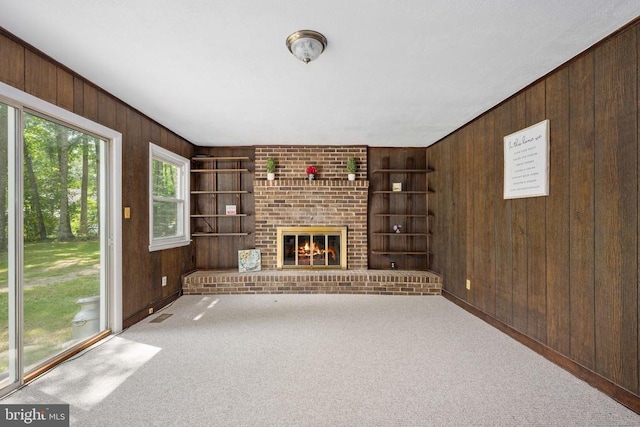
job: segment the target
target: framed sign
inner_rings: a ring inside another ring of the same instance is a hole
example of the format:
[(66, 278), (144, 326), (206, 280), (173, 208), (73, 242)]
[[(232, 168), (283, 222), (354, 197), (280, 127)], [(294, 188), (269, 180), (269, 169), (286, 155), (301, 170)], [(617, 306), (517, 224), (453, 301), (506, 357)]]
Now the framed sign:
[(545, 120), (534, 125), (504, 137), (504, 199), (508, 199), (545, 196), (549, 195), (549, 120)]

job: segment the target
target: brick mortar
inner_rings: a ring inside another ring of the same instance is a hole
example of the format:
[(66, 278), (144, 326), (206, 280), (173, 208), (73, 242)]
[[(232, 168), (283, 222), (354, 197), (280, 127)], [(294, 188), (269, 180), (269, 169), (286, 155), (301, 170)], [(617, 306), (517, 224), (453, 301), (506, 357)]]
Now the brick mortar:
[(183, 277), (183, 294), (200, 294), (205, 295), (228, 294), (289, 294), (312, 293), (322, 294), (329, 293), (352, 294), (401, 295), (441, 295), (442, 285), (441, 277), (432, 272), (414, 271), (393, 271), (389, 272), (373, 270), (334, 271), (317, 272), (313, 271), (265, 271), (249, 273), (209, 271), (198, 271)]
[(368, 245), (367, 222), (368, 181), (324, 180), (311, 181), (302, 179), (286, 179), (273, 181), (255, 180), (254, 185), (255, 217), (255, 247), (261, 251), (263, 269), (276, 269), (276, 230), (278, 226), (347, 226), (347, 264), (349, 269), (367, 269), (367, 251)]

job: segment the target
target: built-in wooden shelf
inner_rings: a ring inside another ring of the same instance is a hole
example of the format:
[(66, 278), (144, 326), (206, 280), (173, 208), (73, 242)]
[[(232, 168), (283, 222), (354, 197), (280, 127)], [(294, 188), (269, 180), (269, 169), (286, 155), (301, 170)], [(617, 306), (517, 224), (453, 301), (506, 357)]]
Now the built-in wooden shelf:
[(213, 233), (203, 232), (198, 232), (190, 234), (193, 237), (215, 237), (236, 236), (247, 236), (251, 233), (245, 232), (239, 232), (237, 233), (231, 232)]
[(191, 169), (191, 172), (196, 173), (248, 173), (252, 172), (250, 170), (245, 168), (233, 169), (218, 169), (212, 168), (214, 169)]
[(224, 156), (220, 157), (212, 156), (197, 156), (197, 155), (192, 158), (192, 161), (199, 162), (222, 161), (248, 161), (252, 159), (250, 157), (242, 156)]
[[(429, 259), (430, 219), (428, 197), (433, 191), (429, 190), (428, 176), (433, 170), (427, 166), (425, 149), (409, 149), (396, 153), (380, 149), (380, 155), (373, 149), (370, 153), (370, 162), (376, 163), (369, 176), (371, 183), (371, 196), (369, 219), (370, 253), (369, 262), (375, 268), (388, 268), (389, 258), (407, 268), (429, 268)], [(393, 232), (393, 227), (397, 224), (403, 227), (400, 233)], [(398, 182), (400, 186), (400, 191), (393, 191)]]
[(246, 174), (252, 173), (246, 162), (251, 162), (251, 158), (247, 156), (196, 156), (191, 159), (196, 167), (191, 169), (194, 183), (194, 188), (191, 192), (196, 211), (190, 216), (192, 220), (192, 236), (201, 237), (249, 236), (250, 230), (244, 219), (249, 215), (245, 213), (237, 213), (233, 215), (225, 214), (226, 206), (233, 205), (240, 211), (244, 211), (243, 196), (252, 193), (244, 181)]
[(238, 213), (233, 215), (221, 214), (201, 214), (191, 215), (191, 218), (219, 218), (228, 217), (226, 218), (243, 217), (248, 216), (248, 214), (246, 214)]
[(194, 195), (203, 194), (249, 194), (249, 191), (243, 190), (194, 190), (190, 193)]

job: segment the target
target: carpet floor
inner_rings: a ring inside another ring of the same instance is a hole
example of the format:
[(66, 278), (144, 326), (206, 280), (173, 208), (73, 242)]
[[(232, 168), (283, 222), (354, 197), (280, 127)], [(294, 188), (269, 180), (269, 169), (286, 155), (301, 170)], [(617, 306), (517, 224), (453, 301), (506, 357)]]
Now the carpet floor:
[(83, 426), (639, 426), (640, 416), (438, 295), (425, 297), (345, 295), (228, 295), (224, 296), (182, 296), (170, 306), (121, 333), (108, 338), (5, 398), (1, 403), (70, 404), (71, 425)]

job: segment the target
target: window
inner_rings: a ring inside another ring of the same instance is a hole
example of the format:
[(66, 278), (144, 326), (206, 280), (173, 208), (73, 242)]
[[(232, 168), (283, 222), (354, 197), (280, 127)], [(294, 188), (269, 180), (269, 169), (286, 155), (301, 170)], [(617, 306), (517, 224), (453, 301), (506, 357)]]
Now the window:
[(150, 143), (150, 163), (149, 167), (150, 175), (150, 243), (149, 250), (153, 251), (188, 245), (190, 241), (189, 222), (189, 206), (187, 198), (189, 194), (189, 161), (183, 157)]

